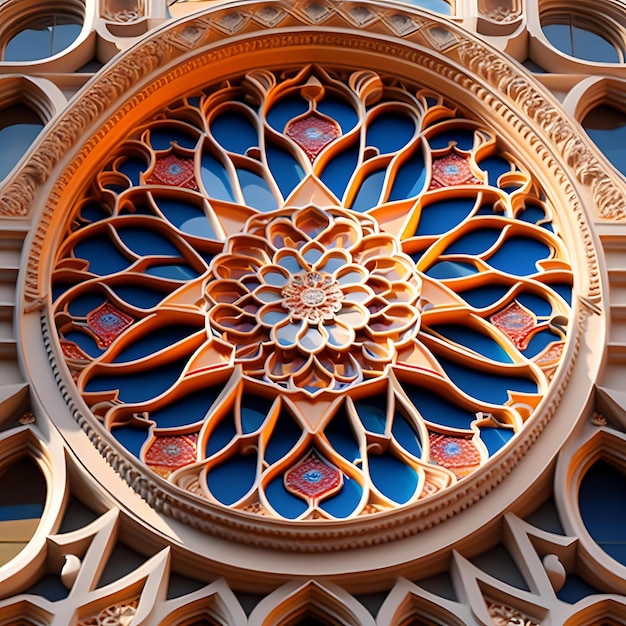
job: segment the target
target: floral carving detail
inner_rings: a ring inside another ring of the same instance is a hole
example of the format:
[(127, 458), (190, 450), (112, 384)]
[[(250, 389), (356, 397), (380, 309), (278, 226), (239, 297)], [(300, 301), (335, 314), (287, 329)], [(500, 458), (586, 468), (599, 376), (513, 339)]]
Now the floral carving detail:
[(251, 220), (243, 234), (232, 237), (227, 251), (213, 259), (212, 276), (206, 284), (207, 316), (212, 335), (231, 346), (245, 373), (263, 372), (264, 380), (280, 387), (305, 390), (313, 394), (324, 389), (338, 389), (382, 374), (386, 365), (392, 362), (398, 350), (414, 338), (419, 330), (421, 280), (410, 258), (402, 253), (396, 239), (380, 232), (374, 222), (338, 208), (325, 212), (313, 207), (305, 210), (288, 210)]
[(97, 615), (80, 621), (78, 626), (130, 626), (137, 612), (137, 600), (129, 604), (119, 604), (108, 607), (104, 609)]
[(292, 319), (306, 320), (315, 323), (325, 320), (332, 320), (335, 314), (341, 310), (343, 297), (343, 293), (335, 280), (330, 275), (326, 275), (315, 272), (309, 272), (303, 276), (297, 275), (284, 287), (281, 293), (285, 297), (282, 306), (290, 311)]
[(502, 604), (490, 603), (488, 605), (489, 615), (494, 625), (495, 626), (539, 626), (539, 624), (529, 618), (520, 611), (511, 607)]

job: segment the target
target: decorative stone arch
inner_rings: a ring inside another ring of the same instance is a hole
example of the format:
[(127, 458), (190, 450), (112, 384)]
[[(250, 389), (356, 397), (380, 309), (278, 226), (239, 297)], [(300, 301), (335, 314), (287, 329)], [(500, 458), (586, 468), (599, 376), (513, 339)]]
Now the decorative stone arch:
[(312, 616), (325, 623), (341, 626), (374, 626), (374, 619), (363, 606), (352, 596), (339, 587), (330, 583), (322, 583), (312, 580), (307, 582), (293, 581), (284, 585), (262, 600), (250, 615), (249, 622), (250, 626), (261, 626), (298, 624), (301, 618)]
[[(19, 331), (25, 372), (32, 381), (40, 415), (66, 433), (68, 445), (78, 453), (86, 446), (85, 433), (105, 460), (145, 501), (145, 511), (164, 513), (177, 530), (168, 537), (178, 547), (212, 561), (221, 575), (237, 578), (243, 573), (264, 572), (263, 581), (253, 581), (266, 589), (314, 569), (349, 587), (363, 584), (368, 590), (386, 586), (418, 562), (424, 574), (442, 569), (452, 546), (477, 553), (492, 541), (493, 511), (514, 510), (521, 515), (533, 506), (535, 494), (548, 482), (557, 450), (578, 420), (588, 414), (590, 382), (599, 369), (605, 328), (602, 276), (588, 222), (590, 213), (607, 218), (623, 215), (623, 192), (603, 167), (590, 141), (561, 116), (559, 105), (519, 69), (509, 64), (502, 56), (446, 20), (426, 12), (390, 4), (350, 3), (321, 14), (311, 6), (276, 3), (261, 5), (249, 2), (233, 7), (215, 8), (160, 29), (126, 52), (82, 91), (81, 96), (51, 127), (36, 148), (28, 164), (15, 174), (0, 202), (0, 213), (6, 216), (31, 216), (38, 221), (28, 241), (29, 253), (22, 276)], [(50, 267), (72, 207), (88, 185), (96, 168), (132, 129), (199, 86), (216, 85), (257, 67), (273, 70), (298, 64), (334, 64), (339, 57), (341, 68), (365, 68), (424, 85), (469, 109), (476, 119), (496, 129), (504, 145), (514, 149), (522, 164), (531, 169), (562, 217), (563, 236), (572, 247), (575, 292), (567, 357), (547, 396), (527, 426), (501, 456), (450, 489), (422, 503), (374, 516), (328, 525), (311, 522), (291, 524), (214, 506), (150, 477), (139, 465), (115, 448), (73, 390), (75, 385), (59, 360), (48, 312)], [(94, 448), (82, 460), (102, 483), (109, 484), (107, 465), (93, 461)], [(141, 516), (144, 510), (130, 510), (119, 493), (120, 506), (131, 516)], [(598, 335), (597, 348), (583, 340), (590, 333)], [(229, 545), (250, 546), (251, 553), (229, 549)], [(157, 524), (156, 534), (167, 534), (166, 524)]]

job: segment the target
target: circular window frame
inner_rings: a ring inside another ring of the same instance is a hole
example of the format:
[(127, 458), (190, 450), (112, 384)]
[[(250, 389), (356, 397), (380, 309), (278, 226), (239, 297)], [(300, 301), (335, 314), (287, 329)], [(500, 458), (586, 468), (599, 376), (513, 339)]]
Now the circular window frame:
[[(76, 421), (115, 471), (155, 509), (181, 522), (170, 535), (173, 542), (205, 557), (229, 563), (227, 568), (278, 569), (277, 576), (293, 576), (306, 571), (309, 560), (300, 561), (303, 551), (316, 559), (330, 552), (360, 548), (359, 558), (331, 560), (321, 568), (326, 574), (346, 576), (366, 569), (372, 573), (373, 586), (381, 586), (419, 559), (435, 568), (449, 548), (494, 542), (488, 538), (504, 511), (527, 512), (550, 477), (559, 448), (580, 418), (587, 413), (590, 394), (601, 365), (601, 350), (583, 342), (583, 325), (601, 337), (606, 333), (599, 265), (583, 206), (589, 201), (589, 184), (607, 183), (603, 177), (586, 184), (576, 170), (577, 159), (602, 167), (579, 131), (567, 122), (552, 124), (560, 115), (556, 102), (495, 51), (444, 20), (416, 9), (360, 4), (379, 18), (367, 33), (351, 21), (347, 9), (339, 27), (312, 26), (310, 18), (299, 16), (300, 22), (284, 30), (249, 20), (240, 7), (211, 9), (165, 28), (119, 57), (52, 126), (30, 161), (14, 178), (0, 208), (19, 214), (37, 210), (36, 225), (27, 242), (27, 261), (22, 273), (19, 324), (21, 359), (42, 413), (49, 393), (59, 394), (46, 418), (56, 423), (79, 460), (125, 509), (123, 489), (116, 488), (104, 464), (88, 467), (93, 451), (81, 452), (84, 435), (76, 429)], [(493, 124), (504, 142), (521, 148), (515, 152), (529, 164), (549, 195), (563, 199), (559, 214), (567, 208), (574, 215), (566, 227), (568, 244), (579, 243), (574, 267), (578, 299), (573, 304), (572, 332), (564, 365), (528, 428), (480, 471), (425, 502), (364, 518), (323, 523), (274, 520), (213, 506), (149, 477), (97, 429), (81, 399), (73, 396), (71, 377), (56, 360), (47, 314), (50, 261), (61, 235), (67, 209), (84, 192), (98, 164), (112, 151), (117, 137), (123, 137), (136, 123), (200, 86), (242, 73), (253, 67), (273, 67), (314, 62), (336, 62), (339, 52), (345, 67), (364, 67), (426, 83), (455, 102), (470, 103), (476, 117)], [(275, 563), (247, 563), (246, 555), (233, 556), (225, 546), (220, 557), (209, 556), (212, 543), (206, 536), (285, 554)], [(576, 139), (575, 159), (567, 157), (571, 142), (558, 140), (564, 136)], [(242, 20), (244, 32), (224, 28)], [(390, 35), (390, 24), (401, 25), (402, 32)], [(152, 531), (168, 536), (167, 523)], [(389, 57), (394, 57), (394, 70), (389, 70)], [(375, 553), (373, 564), (366, 548)], [(64, 404), (63, 414), (53, 412)]]

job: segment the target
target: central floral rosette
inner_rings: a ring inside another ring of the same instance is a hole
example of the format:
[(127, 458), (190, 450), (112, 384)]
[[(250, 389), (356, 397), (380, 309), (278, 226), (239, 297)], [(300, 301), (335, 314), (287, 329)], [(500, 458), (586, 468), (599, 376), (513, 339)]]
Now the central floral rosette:
[(281, 305), (290, 311), (292, 319), (305, 319), (315, 323), (324, 320), (332, 320), (335, 313), (339, 312), (342, 307), (341, 303), (344, 298), (343, 293), (337, 282), (332, 276), (315, 272), (309, 272), (304, 277), (300, 275), (294, 276), (291, 281), (281, 292), (285, 299)]
[(207, 324), (211, 337), (229, 347), (246, 375), (283, 388), (314, 394), (323, 390), (336, 391), (383, 374), (395, 360), (398, 349), (414, 339), (419, 329), (421, 280), (410, 257), (403, 253), (395, 237), (382, 232), (374, 219), (339, 208), (322, 210), (314, 207), (288, 209), (252, 217), (243, 232), (230, 238), (223, 252), (213, 259), (210, 275), (205, 284)]

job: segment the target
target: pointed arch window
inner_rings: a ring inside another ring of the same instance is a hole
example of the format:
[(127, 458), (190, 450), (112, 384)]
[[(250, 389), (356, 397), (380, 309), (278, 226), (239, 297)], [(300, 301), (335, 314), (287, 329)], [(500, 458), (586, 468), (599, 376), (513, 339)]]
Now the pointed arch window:
[(43, 128), (44, 124), (39, 114), (24, 103), (16, 103), (0, 109), (0, 143), (3, 147), (0, 153), (0, 182), (8, 174), (26, 152)]

